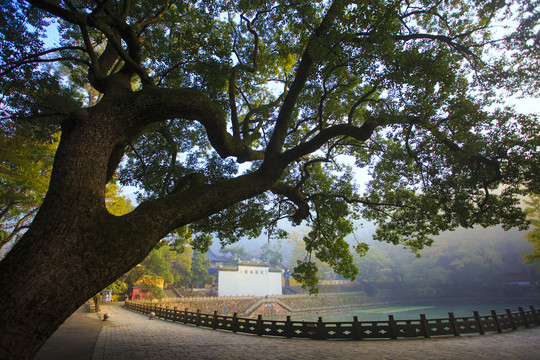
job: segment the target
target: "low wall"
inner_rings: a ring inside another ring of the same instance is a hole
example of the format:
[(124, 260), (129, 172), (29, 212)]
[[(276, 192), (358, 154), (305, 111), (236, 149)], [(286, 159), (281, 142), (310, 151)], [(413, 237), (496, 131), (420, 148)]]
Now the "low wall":
[[(388, 292), (381, 292), (376, 296), (370, 296), (363, 292), (358, 292), (354, 293), (345, 293), (323, 294), (316, 296), (304, 294), (298, 295), (286, 295), (261, 297), (247, 296), (223, 297), (203, 297), (165, 298), (157, 304), (164, 307), (175, 307), (182, 310), (187, 309), (194, 312), (198, 310), (203, 313), (212, 313), (217, 310), (219, 314), (230, 315), (235, 313), (245, 316), (253, 315), (253, 311), (259, 307), (258, 302), (271, 304), (279, 301), (284, 309), (277, 310), (272, 314), (291, 314), (330, 310), (355, 307), (355, 308), (362, 307), (367, 308), (385, 303), (391, 300), (391, 294)], [(265, 314), (273, 313), (270, 311)]]
[(254, 297), (198, 297), (196, 298), (165, 298), (160, 302), (158, 304), (163, 307), (175, 307), (183, 310), (188, 309), (188, 311), (196, 312), (198, 310), (203, 313), (212, 313), (217, 310), (221, 314), (227, 314), (231, 315), (235, 313), (243, 314), (258, 298)]

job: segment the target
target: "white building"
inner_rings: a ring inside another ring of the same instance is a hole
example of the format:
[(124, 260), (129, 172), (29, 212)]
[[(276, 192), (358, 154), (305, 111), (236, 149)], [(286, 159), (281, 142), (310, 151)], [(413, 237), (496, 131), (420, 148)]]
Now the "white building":
[(219, 268), (218, 273), (218, 296), (255, 296), (278, 295), (282, 295), (282, 271), (278, 269), (272, 269), (266, 264), (239, 261), (237, 267), (225, 268)]

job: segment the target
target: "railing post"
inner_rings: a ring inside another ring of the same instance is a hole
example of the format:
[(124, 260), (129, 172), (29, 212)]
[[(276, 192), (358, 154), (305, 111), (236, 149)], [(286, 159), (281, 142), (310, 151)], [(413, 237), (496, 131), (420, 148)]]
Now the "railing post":
[(358, 323), (358, 318), (359, 317), (355, 316), (353, 318), (353, 338), (356, 340), (360, 340), (362, 339), (361, 332), (361, 327), (359, 321)]
[(260, 313), (257, 318), (257, 325), (256, 327), (258, 337), (263, 335), (263, 321), (262, 316)]
[(233, 315), (233, 323), (232, 330), (235, 334), (238, 330), (238, 317), (236, 312), (234, 312)]
[(178, 318), (178, 311), (177, 306), (174, 306), (173, 308), (174, 314), (173, 318), (173, 322), (177, 322)]
[(213, 321), (213, 328), (214, 330), (217, 329), (218, 315), (218, 311), (215, 310), (213, 316), (214, 316)]
[(505, 310), (510, 322), (512, 330), (516, 330), (516, 326), (513, 317), (513, 315), (510, 309), (505, 309)]
[(448, 313), (450, 322), (452, 324), (452, 328), (453, 330), (454, 336), (460, 336), (459, 332), (459, 328), (455, 317), (453, 312), (450, 312)]
[(186, 307), (184, 311), (184, 316), (183, 320), (184, 324), (187, 324), (188, 320), (188, 308)]
[(286, 318), (285, 327), (285, 334), (287, 338), (292, 338), (292, 324), (291, 317), (289, 314)]
[(474, 310), (476, 311), (473, 311), (474, 317), (476, 321), (477, 325), (478, 326), (480, 335), (485, 335), (485, 333), (482, 324), (480, 316), (478, 311)]
[(397, 327), (396, 322), (393, 315), (389, 314), (388, 317), (389, 326), (390, 332), (390, 338), (393, 339), (397, 339), (398, 331)]
[(524, 311), (522, 307), (519, 307), (518, 310), (521, 316), (524, 323), (524, 325), (527, 329), (529, 326), (529, 325)]
[(533, 307), (531, 304), (530, 309), (532, 312), (534, 316), (536, 325), (540, 325), (540, 319), (538, 315), (536, 309), (535, 311), (534, 305)]
[(491, 314), (494, 320), (496, 327), (497, 333), (502, 333), (502, 330), (498, 319), (498, 315), (497, 315), (495, 310), (491, 310)]
[(323, 322), (322, 317), (318, 317), (317, 328), (316, 334), (316, 338), (322, 340), (326, 339), (325, 327), (325, 323)]
[(197, 309), (196, 318), (196, 326), (199, 327), (200, 323), (200, 309)]
[(424, 332), (424, 337), (426, 338), (430, 338), (430, 331), (428, 322), (426, 318), (425, 314), (420, 314), (420, 320), (422, 328)]

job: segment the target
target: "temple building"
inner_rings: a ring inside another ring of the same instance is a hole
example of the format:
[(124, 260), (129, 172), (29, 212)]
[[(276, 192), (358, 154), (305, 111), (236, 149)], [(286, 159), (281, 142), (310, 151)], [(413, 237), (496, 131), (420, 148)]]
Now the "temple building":
[(225, 267), (220, 267), (218, 271), (218, 296), (257, 296), (278, 295), (282, 295), (282, 270), (275, 268), (270, 268), (268, 264), (252, 262), (238, 261), (237, 266)]

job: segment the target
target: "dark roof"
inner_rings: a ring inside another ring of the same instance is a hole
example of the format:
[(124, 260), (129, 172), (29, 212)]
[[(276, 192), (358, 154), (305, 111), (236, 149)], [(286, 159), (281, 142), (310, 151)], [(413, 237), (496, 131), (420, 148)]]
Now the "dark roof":
[(263, 267), (269, 267), (269, 264), (265, 263), (258, 262), (244, 261), (239, 260), (238, 263), (239, 266), (246, 266)]

